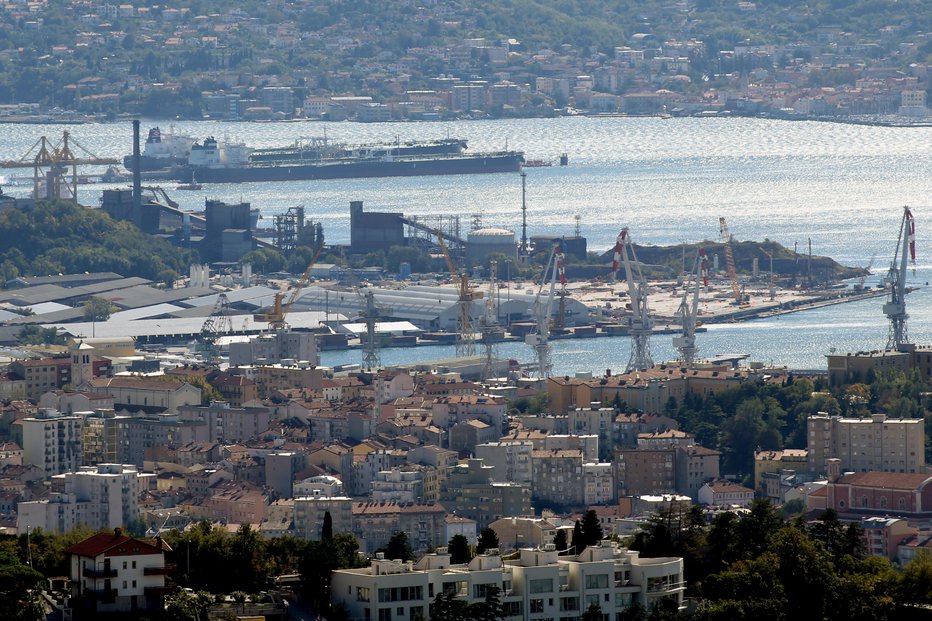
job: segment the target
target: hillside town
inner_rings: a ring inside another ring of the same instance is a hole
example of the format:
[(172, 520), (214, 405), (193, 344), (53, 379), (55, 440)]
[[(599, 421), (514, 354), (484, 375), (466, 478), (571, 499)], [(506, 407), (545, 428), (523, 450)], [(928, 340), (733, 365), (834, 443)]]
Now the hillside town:
[(186, 6), (41, 1), (6, 2), (0, 10), (0, 54), (11, 85), (0, 107), (0, 119), (77, 121), (129, 115), (193, 119), (260, 120), (297, 118), (370, 122), (574, 114), (675, 115), (763, 115), (784, 118), (920, 121), (928, 116), (928, 33), (895, 21), (872, 23), (866, 31), (854, 32), (827, 23), (812, 28), (812, 16), (790, 7), (776, 14), (792, 26), (777, 39), (768, 33), (741, 38), (723, 28), (718, 19), (750, 24), (770, 18), (772, 8), (741, 1), (706, 15), (700, 2), (684, 1), (657, 8), (626, 33), (609, 29), (599, 45), (543, 45), (515, 36), (499, 38), (477, 35), (487, 28), (465, 7), (455, 8), (445, 3), (401, 4), (380, 24), (304, 2), (275, 2), (234, 6), (202, 2), (205, 13)]

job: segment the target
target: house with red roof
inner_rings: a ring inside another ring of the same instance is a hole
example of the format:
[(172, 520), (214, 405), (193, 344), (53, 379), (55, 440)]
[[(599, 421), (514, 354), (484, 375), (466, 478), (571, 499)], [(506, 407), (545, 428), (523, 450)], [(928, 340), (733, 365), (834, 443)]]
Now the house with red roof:
[(70, 560), (70, 574), (75, 612), (91, 613), (149, 611), (164, 610), (164, 596), (170, 591), (166, 586), (166, 577), (174, 568), (165, 562), (165, 554), (172, 549), (159, 538), (152, 540), (142, 540), (125, 535), (119, 527), (112, 532), (99, 533), (76, 544), (66, 550)]

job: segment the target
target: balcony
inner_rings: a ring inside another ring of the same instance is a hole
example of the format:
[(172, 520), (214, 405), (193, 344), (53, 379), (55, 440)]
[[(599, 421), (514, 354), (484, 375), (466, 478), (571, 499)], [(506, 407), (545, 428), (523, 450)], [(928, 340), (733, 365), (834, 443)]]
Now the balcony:
[(86, 566), (82, 568), (82, 576), (92, 579), (116, 578), (117, 572), (116, 568), (95, 568)]
[(176, 572), (176, 565), (172, 564), (167, 564), (163, 567), (148, 567), (144, 568), (143, 572), (144, 576), (150, 576), (167, 575)]

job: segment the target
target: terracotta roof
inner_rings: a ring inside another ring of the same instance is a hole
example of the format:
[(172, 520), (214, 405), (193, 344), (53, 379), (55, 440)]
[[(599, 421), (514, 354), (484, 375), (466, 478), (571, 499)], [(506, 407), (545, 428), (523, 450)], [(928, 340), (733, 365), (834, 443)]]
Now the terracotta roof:
[[(65, 551), (69, 554), (88, 557), (95, 557), (108, 552), (128, 543), (132, 543), (134, 548), (139, 547), (137, 554), (160, 554), (164, 551), (171, 551), (170, 547), (160, 539), (153, 542), (137, 539), (124, 535), (120, 529), (116, 528), (114, 532), (100, 533), (71, 546)], [(161, 547), (156, 547), (160, 543)]]
[(403, 513), (439, 513), (446, 514), (446, 510), (440, 503), (429, 504), (399, 503), (392, 501), (390, 502), (367, 502), (353, 503), (352, 510), (353, 515), (373, 515)]
[(715, 493), (727, 493), (748, 492), (753, 494), (754, 490), (751, 489), (738, 484), (726, 481), (714, 481), (707, 484)]
[(915, 490), (932, 480), (932, 475), (919, 473), (864, 472), (862, 473), (851, 473), (843, 475), (836, 484), (894, 489)]

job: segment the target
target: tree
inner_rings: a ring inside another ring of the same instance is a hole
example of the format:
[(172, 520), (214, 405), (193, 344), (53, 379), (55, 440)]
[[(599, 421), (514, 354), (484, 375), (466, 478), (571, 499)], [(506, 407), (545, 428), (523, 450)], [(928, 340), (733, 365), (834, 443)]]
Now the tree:
[(568, 545), (566, 533), (566, 530), (561, 528), (557, 530), (557, 532), (554, 538), (554, 543), (556, 550), (560, 551), (564, 551), (567, 549)]
[(495, 549), (499, 548), (499, 541), (498, 536), (495, 530), (489, 527), (485, 527), (480, 533), (477, 549), (477, 554), (482, 554), (491, 549)]
[(385, 552), (386, 558), (394, 560), (399, 559), (404, 562), (409, 560), (413, 560), (414, 554), (407, 535), (404, 531), (398, 531), (393, 534), (388, 543)]
[(603, 531), (598, 517), (595, 511), (591, 509), (584, 514), (581, 526), (583, 536), (586, 546), (596, 546), (603, 538)]
[(39, 621), (45, 618), (38, 596), (43, 580), (43, 575), (31, 567), (22, 563), (13, 553), (5, 550), (0, 552), (0, 618), (15, 621)]
[(116, 308), (112, 305), (110, 301), (103, 298), (95, 297), (91, 297), (84, 302), (83, 309), (84, 319), (91, 322), (106, 321)]
[(602, 612), (601, 607), (597, 604), (591, 603), (587, 609), (580, 618), (581, 621), (602, 621)]
[(576, 519), (572, 534), (570, 546), (572, 549), (572, 553), (578, 555), (586, 548), (585, 538), (580, 521)]
[(444, 590), (436, 595), (430, 607), (430, 618), (446, 621), (469, 621), (468, 612), (468, 605), (466, 601), (457, 598), (454, 591)]
[(321, 540), (333, 540), (333, 530), (332, 517), (329, 511), (326, 511), (324, 516), (321, 533)]
[(451, 563), (458, 564), (467, 563), (471, 560), (472, 556), (469, 544), (467, 538), (461, 534), (456, 534), (448, 541), (448, 551), (451, 556)]
[(165, 269), (156, 274), (156, 280), (164, 284), (167, 289), (172, 289), (176, 281), (180, 278), (180, 274), (174, 270), (170, 269)]
[[(500, 595), (501, 591), (499, 587), (494, 585), (487, 585), (484, 601), (474, 603), (469, 605), (466, 611), (469, 621), (494, 621), (505, 617), (505, 611), (500, 600)], [(445, 617), (436, 617), (442, 619)]]

